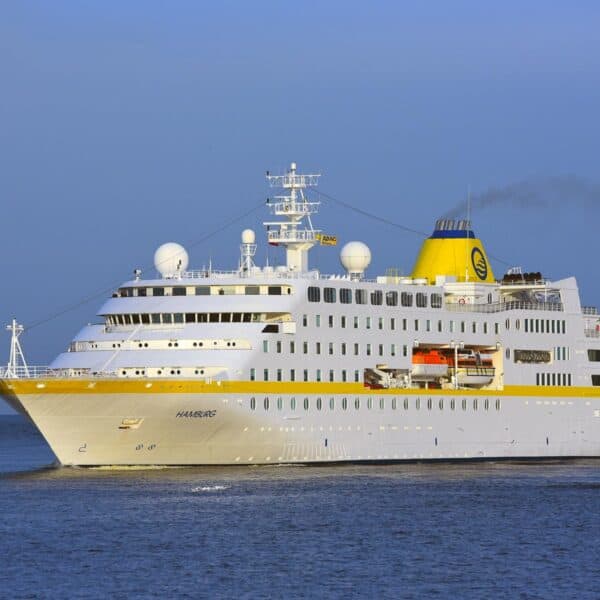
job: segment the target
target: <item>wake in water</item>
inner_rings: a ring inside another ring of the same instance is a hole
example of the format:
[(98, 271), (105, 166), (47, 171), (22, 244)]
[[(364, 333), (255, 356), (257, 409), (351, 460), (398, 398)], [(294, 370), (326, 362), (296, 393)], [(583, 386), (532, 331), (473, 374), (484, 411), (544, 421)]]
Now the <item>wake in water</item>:
[(212, 485), (214, 486), (201, 486), (192, 488), (191, 491), (194, 493), (211, 492), (218, 491), (222, 491), (227, 489), (231, 486), (216, 485)]

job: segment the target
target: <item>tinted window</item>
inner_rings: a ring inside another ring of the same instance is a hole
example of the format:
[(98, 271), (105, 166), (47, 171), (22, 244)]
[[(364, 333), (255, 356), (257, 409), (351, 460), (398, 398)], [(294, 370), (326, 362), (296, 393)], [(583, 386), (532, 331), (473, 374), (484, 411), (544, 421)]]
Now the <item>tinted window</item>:
[(198, 295), (210, 295), (210, 287), (208, 286), (197, 286), (195, 289), (195, 294)]
[(153, 288), (153, 296), (164, 296), (164, 288), (162, 287), (157, 287)]
[(390, 291), (386, 293), (386, 305), (391, 306), (397, 306), (398, 304), (398, 293), (395, 291)]
[(346, 288), (342, 288), (341, 290), (340, 288), (340, 302), (346, 304), (350, 304), (352, 301), (352, 295), (351, 290)]
[(282, 290), (281, 286), (269, 286), (268, 289), (268, 295), (280, 295), (282, 294)]
[(402, 292), (401, 295), (401, 305), (404, 307), (411, 307), (413, 303), (413, 298), (412, 293), (406, 292)]
[(381, 305), (383, 300), (383, 295), (382, 291), (379, 290), (371, 292), (370, 297), (371, 295), (371, 304), (374, 305)]
[(419, 307), (423, 308), (427, 307), (428, 302), (427, 301), (427, 295), (423, 293), (419, 292), (416, 295), (416, 306)]
[(442, 298), (441, 294), (433, 293), (431, 296), (431, 307), (434, 308), (441, 308), (442, 304)]
[(245, 294), (248, 295), (258, 295), (260, 294), (260, 290), (259, 286), (246, 286), (245, 290)]
[(184, 287), (173, 287), (173, 296), (185, 296), (186, 294), (186, 288)]
[(355, 292), (355, 300), (356, 304), (366, 304), (367, 302), (367, 294), (366, 290), (361, 289), (357, 289)]
[(319, 302), (320, 300), (320, 287), (310, 286), (308, 288), (308, 298), (309, 302)]
[(336, 300), (336, 292), (335, 288), (331, 288), (327, 287), (325, 288), (324, 289), (324, 301), (328, 303), (334, 303)]

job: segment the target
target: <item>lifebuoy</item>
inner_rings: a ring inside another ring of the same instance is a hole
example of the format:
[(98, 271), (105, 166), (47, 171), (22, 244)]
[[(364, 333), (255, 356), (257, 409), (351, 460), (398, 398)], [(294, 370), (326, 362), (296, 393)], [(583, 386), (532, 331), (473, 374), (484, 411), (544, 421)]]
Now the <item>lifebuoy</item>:
[(464, 298), (460, 298), (458, 302), (460, 303), (458, 304), (465, 304), (465, 300)]

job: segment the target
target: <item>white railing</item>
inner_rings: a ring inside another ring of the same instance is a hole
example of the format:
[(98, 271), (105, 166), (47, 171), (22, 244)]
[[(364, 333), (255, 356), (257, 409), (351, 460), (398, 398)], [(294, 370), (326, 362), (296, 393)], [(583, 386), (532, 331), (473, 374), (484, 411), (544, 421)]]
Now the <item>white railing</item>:
[(10, 367), (2, 366), (0, 369), (0, 378), (9, 379), (32, 378), (36, 378), (52, 376), (53, 371), (47, 366), (24, 366)]
[(494, 313), (512, 310), (558, 311), (564, 311), (563, 303), (546, 303), (515, 301), (505, 302), (485, 304), (470, 304), (446, 303), (447, 310), (454, 312), (471, 312)]
[(318, 231), (316, 231), (305, 229), (293, 229), (289, 230), (283, 231), (272, 230), (268, 232), (268, 242), (312, 242), (317, 241), (317, 236)]
[(595, 329), (585, 329), (584, 332), (585, 337), (594, 338), (600, 338), (600, 331), (599, 331)]
[(584, 307), (586, 306), (582, 307), (582, 313), (585, 315), (598, 315), (598, 308), (596, 307)]

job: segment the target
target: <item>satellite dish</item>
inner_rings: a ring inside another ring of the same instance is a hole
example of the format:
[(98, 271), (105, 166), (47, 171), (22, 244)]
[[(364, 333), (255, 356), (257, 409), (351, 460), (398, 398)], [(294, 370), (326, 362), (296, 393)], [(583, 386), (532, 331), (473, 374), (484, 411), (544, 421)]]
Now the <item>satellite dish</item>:
[(171, 242), (162, 245), (157, 249), (154, 255), (154, 264), (157, 270), (163, 278), (173, 278), (179, 275), (188, 268), (189, 261), (189, 257), (187, 252), (184, 247), (177, 243)]
[(356, 277), (360, 277), (369, 265), (371, 261), (371, 252), (368, 246), (362, 242), (358, 241), (353, 241), (344, 245), (340, 254), (340, 259), (343, 266), (350, 275)]

